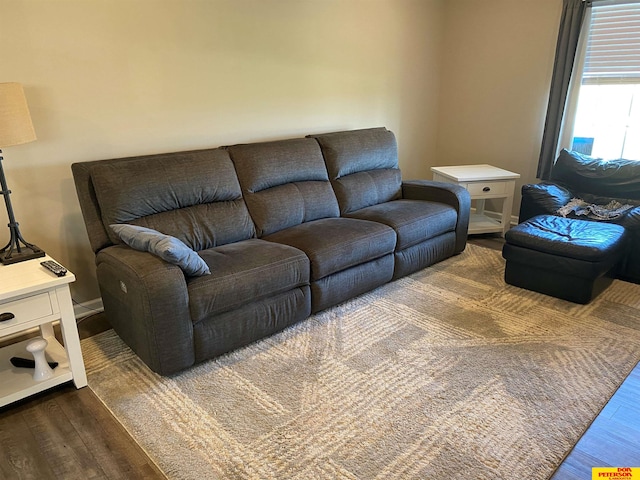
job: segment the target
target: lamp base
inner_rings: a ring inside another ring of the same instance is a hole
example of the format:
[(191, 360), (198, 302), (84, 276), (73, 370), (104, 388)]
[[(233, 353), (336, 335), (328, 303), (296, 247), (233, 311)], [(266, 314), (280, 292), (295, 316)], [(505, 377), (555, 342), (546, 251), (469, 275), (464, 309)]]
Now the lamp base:
[(45, 256), (45, 252), (34, 245), (29, 246), (31, 247), (21, 247), (19, 252), (15, 251), (7, 252), (0, 252), (0, 260), (3, 265), (7, 265)]
[(7, 210), (9, 222), (8, 226), (10, 230), (10, 240), (0, 251), (0, 260), (3, 265), (7, 265), (45, 256), (45, 252), (38, 247), (25, 241), (20, 232), (18, 223), (15, 219), (10, 198), (10, 191), (7, 185), (2, 164), (2, 152), (0, 149), (0, 193), (4, 198)]

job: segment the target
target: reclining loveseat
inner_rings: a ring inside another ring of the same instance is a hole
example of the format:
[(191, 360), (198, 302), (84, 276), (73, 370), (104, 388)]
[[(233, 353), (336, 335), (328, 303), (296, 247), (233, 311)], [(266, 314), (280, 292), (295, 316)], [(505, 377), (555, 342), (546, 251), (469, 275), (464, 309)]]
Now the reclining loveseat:
[(466, 245), (470, 200), (468, 192), (457, 185), (426, 181), (403, 182), (398, 168), (397, 147), (393, 133), (382, 127), (194, 151), (75, 163), (72, 169), (82, 213), (96, 261), (97, 275), (106, 316), (115, 331), (151, 369), (165, 376), (272, 334), (317, 312), (463, 251)]

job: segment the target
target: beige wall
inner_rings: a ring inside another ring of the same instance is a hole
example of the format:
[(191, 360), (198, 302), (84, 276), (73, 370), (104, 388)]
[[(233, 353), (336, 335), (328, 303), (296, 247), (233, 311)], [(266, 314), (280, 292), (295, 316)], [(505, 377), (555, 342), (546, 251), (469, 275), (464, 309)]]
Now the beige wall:
[[(345, 129), (385, 126), (397, 133), (401, 149), (401, 165), (408, 177), (423, 177), (429, 174), (427, 159), (434, 155), (443, 4), (440, 0), (14, 0), (1, 2), (0, 81), (23, 82), (39, 141), (5, 149), (5, 165), (17, 219), (26, 238), (69, 266), (79, 279), (72, 287), (75, 300), (83, 302), (98, 296), (93, 263), (70, 172), (71, 162), (281, 138)], [(1, 207), (0, 224), (6, 224), (6, 214)]]
[(518, 215), (521, 184), (535, 182), (538, 158), (546, 112), (562, 4), (562, 0), (537, 0), (533, 2), (525, 0), (446, 0), (440, 112), (438, 124), (436, 164), (441, 165), (472, 164), (485, 163), (519, 173), (521, 177), (517, 183), (513, 214)]
[[(82, 303), (98, 296), (93, 263), (69, 168), (72, 162), (290, 137), (320, 132), (385, 125), (397, 134), (404, 178), (431, 178), (429, 166), (485, 162), (520, 172), (526, 180), (533, 181), (562, 0), (256, 0), (3, 0), (0, 4), (0, 60), (0, 82), (23, 82), (39, 141), (5, 149), (5, 167), (15, 210), (23, 235), (71, 268), (79, 280), (72, 286), (74, 299)], [(0, 207), (0, 224), (7, 224), (4, 209)]]

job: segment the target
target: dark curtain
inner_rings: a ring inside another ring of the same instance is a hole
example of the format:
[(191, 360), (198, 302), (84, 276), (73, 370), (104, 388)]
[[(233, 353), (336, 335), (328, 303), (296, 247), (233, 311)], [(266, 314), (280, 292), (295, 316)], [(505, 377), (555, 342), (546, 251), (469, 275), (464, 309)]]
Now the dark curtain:
[(581, 30), (586, 11), (586, 0), (563, 0), (563, 7), (558, 38), (548, 106), (537, 172), (537, 178), (544, 180), (548, 179), (555, 159), (567, 96), (576, 53)]

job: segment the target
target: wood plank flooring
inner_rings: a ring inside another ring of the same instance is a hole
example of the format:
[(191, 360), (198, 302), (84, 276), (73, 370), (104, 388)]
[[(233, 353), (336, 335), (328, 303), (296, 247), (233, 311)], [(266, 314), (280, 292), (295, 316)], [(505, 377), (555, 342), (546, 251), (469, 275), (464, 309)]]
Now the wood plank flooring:
[(167, 479), (89, 388), (76, 390), (73, 385), (67, 384), (4, 409), (0, 413), (0, 479), (62, 479), (66, 480), (105, 479)]
[(552, 480), (568, 480), (591, 479), (592, 467), (640, 467), (640, 365), (638, 364), (603, 409), (552, 477)]
[[(71, 383), (0, 409), (0, 479), (148, 479), (153, 480), (166, 478), (89, 388), (77, 390)], [(640, 466), (640, 366), (637, 365), (551, 478), (555, 480), (589, 480), (592, 466)], [(79, 325), (81, 339), (109, 328), (102, 313), (83, 320)], [(500, 237), (490, 235), (472, 236), (469, 242), (495, 249), (501, 249), (503, 241)]]
[[(0, 479), (74, 480), (99, 479), (129, 479), (167, 480), (164, 475), (93, 392), (90, 388), (76, 389), (72, 383), (68, 383), (0, 409)], [(82, 320), (79, 325), (80, 338), (85, 338), (110, 328), (103, 313)], [(61, 335), (56, 328), (56, 336)]]

